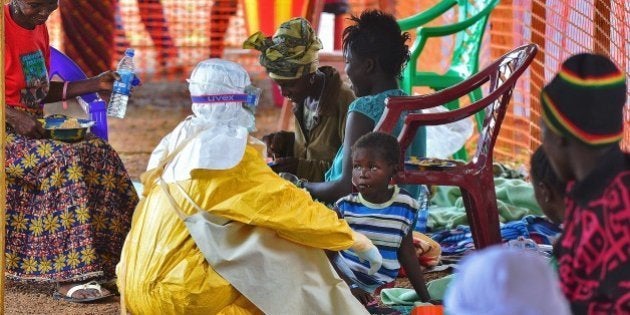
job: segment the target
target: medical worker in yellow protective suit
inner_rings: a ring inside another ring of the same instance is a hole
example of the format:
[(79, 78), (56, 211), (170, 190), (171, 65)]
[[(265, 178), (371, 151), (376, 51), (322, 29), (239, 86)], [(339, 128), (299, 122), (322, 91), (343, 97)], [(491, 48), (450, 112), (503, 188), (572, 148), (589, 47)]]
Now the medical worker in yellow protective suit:
[(218, 59), (208, 59), (197, 65), (189, 79), (193, 113), (162, 140), (151, 156), (147, 172), (142, 176), (144, 195), (136, 210), (117, 270), (122, 305), (133, 314), (366, 314), (366, 310), (352, 295), (348, 287), (335, 273), (322, 249), (337, 250), (351, 248), (363, 259), (370, 261), (372, 273), (380, 268), (382, 258), (372, 243), (363, 235), (353, 232), (345, 221), (323, 205), (312, 200), (309, 194), (277, 176), (266, 164), (261, 153), (264, 148), (257, 140), (248, 136), (248, 130), (254, 127), (254, 117), (242, 104), (255, 102), (255, 94), (246, 71), (238, 64)]

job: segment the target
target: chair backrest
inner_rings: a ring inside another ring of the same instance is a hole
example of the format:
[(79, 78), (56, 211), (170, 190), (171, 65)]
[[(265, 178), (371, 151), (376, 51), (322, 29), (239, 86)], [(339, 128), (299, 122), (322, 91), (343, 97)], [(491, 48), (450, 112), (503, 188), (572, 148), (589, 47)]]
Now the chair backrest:
[[(492, 152), (516, 82), (532, 61), (537, 51), (537, 47), (533, 44), (528, 44), (517, 48), (509, 52), (484, 69), (459, 84), (428, 95), (395, 97), (387, 98), (385, 111), (375, 130), (391, 134), (398, 120), (405, 113), (409, 113), (405, 116), (403, 128), (398, 138), (401, 146), (401, 161), (404, 161), (405, 152), (412, 142), (417, 130), (421, 126), (446, 124), (467, 118), (485, 109), (486, 114), (474, 157), (468, 162), (475, 164), (492, 163)], [(463, 97), (489, 82), (488, 92), (486, 96), (465, 107), (445, 112), (422, 114), (419, 110), (435, 107)]]
[[(64, 81), (73, 81), (87, 79), (87, 77), (81, 68), (71, 59), (63, 53), (51, 46), (49, 77), (52, 79), (57, 77)], [(107, 105), (98, 95), (97, 93), (88, 93), (80, 97), (84, 102), (88, 104), (88, 110), (91, 120), (95, 121), (95, 125), (91, 127), (91, 132), (101, 138), (107, 141), (108, 137), (107, 119), (105, 113)]]

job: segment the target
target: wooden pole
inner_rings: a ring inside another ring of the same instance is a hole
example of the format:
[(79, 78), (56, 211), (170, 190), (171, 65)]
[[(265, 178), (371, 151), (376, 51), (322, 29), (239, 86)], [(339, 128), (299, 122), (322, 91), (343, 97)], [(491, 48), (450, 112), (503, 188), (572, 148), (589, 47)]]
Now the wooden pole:
[(509, 51), (515, 46), (514, 20), (513, 0), (502, 0), (492, 13), (490, 16), (490, 23), (491, 27), (490, 32), (490, 42), (491, 60), (495, 60), (497, 59)]
[(6, 185), (5, 158), (5, 108), (6, 104), (5, 93), (5, 57), (4, 59), (5, 46), (4, 13), (0, 21), (0, 32), (1, 36), (0, 45), (0, 50), (2, 54), (0, 58), (0, 127), (0, 160), (1, 164), (0, 179), (0, 259), (0, 270), (3, 274), (0, 278), (0, 314), (4, 314), (5, 306), (5, 254), (5, 247), (6, 231), (5, 227), (6, 207)]
[[(539, 97), (545, 81), (545, 71), (544, 67), (545, 53), (545, 39), (546, 17), (546, 0), (534, 0), (532, 4), (532, 17), (531, 21), (532, 37), (532, 42), (538, 45), (538, 51), (536, 56), (530, 67), (531, 71), (530, 90), (530, 104), (531, 112), (541, 113), (541, 109)], [(531, 117), (534, 119), (532, 131), (532, 139), (541, 139), (541, 133), (538, 127), (540, 117)], [(532, 151), (539, 145), (532, 140), (530, 147)]]
[(603, 55), (610, 56), (610, 32), (611, 28), (610, 21), (610, 14), (611, 0), (595, 0), (594, 26), (594, 37), (595, 41), (594, 46), (594, 51), (598, 53)]
[[(491, 60), (496, 60), (515, 47), (515, 36), (513, 0), (502, 0), (493, 11), (490, 15), (489, 20), (490, 28), (489, 32), (490, 40), (490, 56)], [(510, 156), (514, 157), (518, 156), (520, 149), (517, 145), (520, 134), (528, 130), (515, 125), (521, 121), (515, 119), (513, 106), (509, 106), (505, 117), (503, 121), (501, 131), (495, 148), (501, 148), (505, 152), (509, 152)], [(514, 98), (509, 102), (514, 105)], [(500, 150), (495, 150), (496, 154)]]

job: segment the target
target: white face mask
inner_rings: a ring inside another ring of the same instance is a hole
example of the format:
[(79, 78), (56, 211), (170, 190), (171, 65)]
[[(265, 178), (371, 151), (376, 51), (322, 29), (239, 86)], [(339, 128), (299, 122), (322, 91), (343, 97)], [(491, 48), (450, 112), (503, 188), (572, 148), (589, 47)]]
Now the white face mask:
[(253, 129), (255, 126), (255, 122), (253, 113), (243, 108), (240, 103), (225, 103), (217, 104), (193, 103), (192, 110), (196, 117), (206, 123), (210, 123), (213, 125), (226, 125), (232, 127), (243, 127), (249, 130)]

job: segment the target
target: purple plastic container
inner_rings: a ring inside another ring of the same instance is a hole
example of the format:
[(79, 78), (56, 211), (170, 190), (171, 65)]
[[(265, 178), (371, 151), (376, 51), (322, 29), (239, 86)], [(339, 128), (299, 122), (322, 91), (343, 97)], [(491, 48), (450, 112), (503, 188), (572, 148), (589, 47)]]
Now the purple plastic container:
[[(87, 77), (77, 64), (67, 56), (53, 47), (51, 47), (51, 55), (49, 77), (57, 76), (66, 81), (73, 81), (86, 79)], [(106, 112), (107, 104), (99, 97), (97, 93), (91, 93), (80, 96), (89, 106), (89, 111), (90, 119), (96, 122), (91, 128), (91, 132), (97, 136), (105, 140), (108, 140), (108, 132)]]
[(90, 129), (92, 133), (104, 140), (108, 140), (108, 133), (107, 118), (106, 111), (107, 105), (104, 101), (99, 99), (94, 101), (90, 103), (89, 109), (90, 119), (96, 123)]

